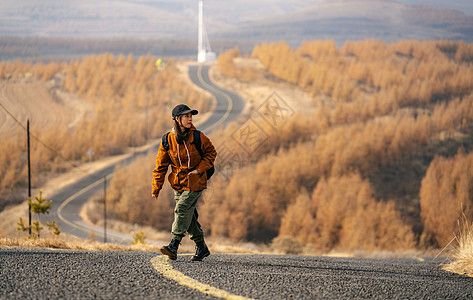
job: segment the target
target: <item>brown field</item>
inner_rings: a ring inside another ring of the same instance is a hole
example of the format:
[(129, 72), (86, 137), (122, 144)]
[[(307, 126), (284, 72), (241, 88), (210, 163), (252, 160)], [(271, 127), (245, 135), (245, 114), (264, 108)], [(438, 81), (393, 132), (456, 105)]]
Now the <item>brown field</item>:
[[(69, 126), (73, 123), (75, 118), (80, 117), (80, 111), (85, 109), (85, 105), (79, 105), (73, 106), (71, 101), (63, 101), (55, 95), (54, 90), (50, 89), (46, 83), (25, 80), (22, 82), (16, 82), (0, 81), (0, 97), (2, 105), (23, 125), (26, 126), (27, 120), (30, 119), (30, 126), (41, 127), (49, 126), (60, 127)], [(0, 133), (10, 133), (18, 131), (18, 125), (8, 113), (3, 108), (0, 112)]]

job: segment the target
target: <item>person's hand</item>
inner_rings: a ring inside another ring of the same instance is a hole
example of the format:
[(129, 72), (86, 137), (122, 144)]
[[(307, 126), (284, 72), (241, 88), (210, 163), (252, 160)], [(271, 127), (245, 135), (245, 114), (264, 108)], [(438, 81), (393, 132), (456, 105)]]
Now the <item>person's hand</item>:
[(196, 174), (198, 175), (199, 174), (197, 170), (194, 170), (187, 175)]

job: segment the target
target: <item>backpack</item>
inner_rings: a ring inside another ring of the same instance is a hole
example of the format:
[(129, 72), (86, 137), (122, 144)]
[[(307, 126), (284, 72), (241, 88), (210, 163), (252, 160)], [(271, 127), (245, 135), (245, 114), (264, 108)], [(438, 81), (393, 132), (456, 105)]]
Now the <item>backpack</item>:
[[(200, 131), (196, 130), (193, 131), (193, 136), (194, 138), (192, 143), (190, 144), (194, 144), (199, 153), (202, 159), (204, 156), (201, 143)], [(168, 154), (169, 156), (169, 149), (168, 136), (170, 132), (168, 132), (162, 136), (162, 144), (164, 148)], [(208, 180), (211, 178), (215, 171), (215, 169), (213, 165), (212, 164), (211, 168), (206, 171), (207, 179)]]

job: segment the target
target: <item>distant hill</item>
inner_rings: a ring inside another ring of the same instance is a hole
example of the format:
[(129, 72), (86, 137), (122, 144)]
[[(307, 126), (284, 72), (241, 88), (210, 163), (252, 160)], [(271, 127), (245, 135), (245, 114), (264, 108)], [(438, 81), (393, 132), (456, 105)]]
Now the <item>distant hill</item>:
[[(473, 0), (400, 0), (396, 1), (378, 0), (251, 0), (232, 1), (204, 0), (205, 25), (212, 49), (218, 53), (237, 46), (242, 53), (248, 53), (256, 42), (285, 40), (292, 46), (298, 46), (303, 40), (332, 39), (340, 46), (347, 40), (375, 39), (392, 42), (404, 39), (452, 39), (473, 42)], [(1, 0), (0, 5), (0, 60), (12, 60), (16, 59), (37, 60), (69, 59), (97, 53), (109, 52), (141, 55), (149, 53), (162, 56), (192, 57), (196, 54), (198, 0), (70, 0), (66, 1), (52, 0)]]
[(443, 39), (464, 40), (468, 42), (473, 42), (473, 16), (452, 9), (435, 7), (424, 5), (410, 5), (388, 0), (334, 0), (314, 5), (301, 11), (259, 21), (246, 23), (228, 30), (215, 33), (214, 38), (232, 37), (232, 39), (277, 41), (284, 40), (293, 45), (300, 44), (303, 40), (331, 39), (341, 46), (346, 40), (360, 40), (372, 38), (389, 42), (393, 42), (404, 39), (426, 40), (433, 39)]
[(155, 1), (111, 0), (70, 0), (66, 1), (50, 0), (43, 0), (39, 2), (35, 0), (3, 0), (0, 4), (0, 35), (8, 35), (52, 37), (69, 37), (82, 38), (86, 37), (101, 38), (129, 37), (144, 38), (156, 37), (160, 38), (183, 34), (196, 28), (196, 19), (197, 1), (193, 9), (188, 1), (178, 0), (174, 1), (168, 0)]
[(397, 0), (398, 2), (412, 5), (419, 4), (429, 5), (431, 6), (445, 8), (449, 8), (457, 10), (462, 12), (466, 14), (473, 15), (473, 1), (469, 0), (414, 0)]
[[(265, 38), (264, 34), (276, 35), (281, 33), (280, 27), (304, 36), (319, 36), (323, 33), (347, 34), (347, 27), (355, 26), (354, 30), (359, 31), (361, 25), (365, 34), (370, 34), (369, 30), (377, 29), (373, 32), (379, 36), (386, 35), (381, 31), (394, 30), (394, 35), (414, 24), (421, 27), (404, 36), (444, 36), (445, 31), (425, 32), (422, 27), (436, 27), (435, 24), (424, 23), (424, 19), (429, 16), (434, 23), (448, 14), (451, 19), (448, 24), (461, 22), (465, 14), (473, 15), (473, 0), (399, 0), (398, 2), (381, 0), (357, 0), (353, 1), (323, 0), (246, 0), (232, 1), (204, 0), (204, 16), (208, 33), (219, 32), (219, 37), (232, 38), (227, 32), (239, 32), (239, 37), (249, 33), (252, 38), (258, 35), (261, 39)], [(198, 0), (70, 0), (66, 1), (52, 0), (1, 0), (0, 5), (0, 36), (23, 36), (93, 38), (136, 38), (140, 39), (185, 38), (197, 38), (197, 22)], [(435, 9), (425, 6), (421, 9), (415, 6), (405, 6), (416, 4), (431, 5), (441, 9)], [(305, 31), (297, 30), (308, 25)], [(457, 12), (444, 8), (455, 8)], [(417, 21), (419, 11), (421, 20)], [(273, 28), (272, 32), (265, 27)], [(254, 32), (250, 29), (255, 25)]]
[[(0, 36), (13, 36), (69, 37), (82, 38), (136, 38), (140, 39), (185, 38), (197, 38), (198, 6), (198, 0), (70, 0), (66, 1), (54, 0), (43, 0), (39, 2), (35, 0), (1, 0), (0, 5)], [(251, 0), (229, 1), (205, 0), (204, 5), (205, 22), (208, 30), (220, 30), (236, 24), (296, 11), (322, 1), (323, 0), (297, 0), (293, 1), (279, 0)]]

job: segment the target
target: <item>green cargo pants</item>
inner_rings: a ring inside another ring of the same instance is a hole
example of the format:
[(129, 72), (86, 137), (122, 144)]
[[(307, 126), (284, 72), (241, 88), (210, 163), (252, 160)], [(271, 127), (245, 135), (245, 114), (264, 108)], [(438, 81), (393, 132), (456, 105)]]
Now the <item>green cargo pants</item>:
[(174, 212), (174, 220), (172, 226), (172, 233), (173, 239), (179, 240), (180, 242), (187, 232), (189, 235), (190, 239), (197, 243), (204, 240), (204, 235), (200, 225), (198, 221), (198, 215), (196, 207), (198, 200), (203, 192), (187, 191), (174, 191), (176, 204)]

